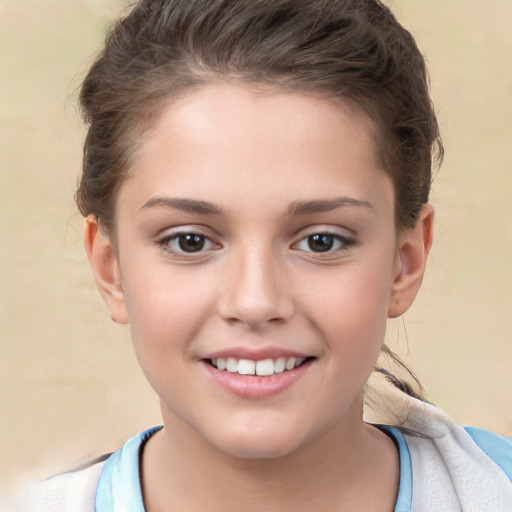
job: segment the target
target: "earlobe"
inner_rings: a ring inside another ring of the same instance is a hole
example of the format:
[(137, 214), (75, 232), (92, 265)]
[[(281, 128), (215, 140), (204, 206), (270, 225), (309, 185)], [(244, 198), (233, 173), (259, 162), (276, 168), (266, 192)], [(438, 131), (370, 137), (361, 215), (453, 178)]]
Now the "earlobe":
[(84, 232), (84, 243), (86, 251), (98, 288), (113, 321), (120, 324), (127, 324), (129, 323), (121, 280), (119, 265), (112, 243), (108, 237), (103, 234), (94, 215), (90, 215), (85, 219)]
[(434, 212), (432, 205), (426, 204), (422, 208), (414, 227), (404, 229), (400, 235), (397, 252), (399, 263), (399, 268), (391, 289), (388, 313), (388, 318), (395, 318), (406, 312), (412, 304), (420, 288), (422, 281), (429, 252), (432, 244)]

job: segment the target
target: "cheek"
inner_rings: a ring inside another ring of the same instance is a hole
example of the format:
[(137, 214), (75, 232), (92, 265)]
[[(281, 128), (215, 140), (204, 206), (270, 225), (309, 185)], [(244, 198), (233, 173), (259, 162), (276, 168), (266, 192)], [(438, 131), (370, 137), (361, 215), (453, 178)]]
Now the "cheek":
[(336, 277), (318, 283), (308, 300), (312, 311), (311, 316), (314, 320), (318, 329), (329, 343), (329, 350), (342, 351), (348, 359), (363, 357), (368, 352), (378, 355), (386, 330), (389, 296), (392, 282), (390, 269), (389, 265), (364, 265), (342, 272)]
[(205, 318), (209, 315), (215, 302), (213, 295), (215, 287), (209, 286), (207, 280), (202, 278), (199, 272), (195, 272), (185, 268), (181, 271), (171, 270), (169, 266), (163, 265), (160, 271), (132, 273), (131, 278), (125, 286), (125, 298), (131, 329), (133, 342), (138, 353), (151, 347), (151, 352), (156, 357), (166, 352), (172, 352), (179, 350), (187, 352), (190, 342), (203, 323)]
[(171, 272), (167, 266), (163, 271), (155, 272), (139, 273), (128, 282), (125, 288), (125, 297), (130, 323), (131, 338), (137, 359), (148, 381), (160, 398), (169, 403), (180, 403), (180, 397), (186, 396), (193, 387), (194, 374), (190, 370), (195, 366), (196, 356), (194, 341), (210, 313), (214, 300), (211, 287), (206, 286), (203, 280), (197, 280), (186, 277), (181, 272)]

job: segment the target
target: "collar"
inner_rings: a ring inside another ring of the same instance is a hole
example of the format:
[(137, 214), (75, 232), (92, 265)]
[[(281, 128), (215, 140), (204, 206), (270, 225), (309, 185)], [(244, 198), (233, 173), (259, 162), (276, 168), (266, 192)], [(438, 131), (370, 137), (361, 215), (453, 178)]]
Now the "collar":
[(138, 434), (127, 441), (121, 450), (112, 454), (106, 462), (101, 473), (98, 483), (95, 502), (95, 512), (145, 512), (140, 481), (140, 458), (142, 447), (152, 434), (161, 429), (163, 426), (156, 426)]
[[(95, 512), (145, 512), (140, 481), (140, 457), (143, 446), (150, 436), (162, 428), (162, 426), (157, 426), (141, 432), (127, 441), (121, 450), (112, 454), (106, 462), (101, 473), (98, 483), (95, 502)], [(412, 483), (411, 462), (408, 448), (404, 437), (398, 428), (387, 426), (378, 426), (378, 428), (387, 433), (393, 438), (398, 447), (400, 459), (400, 476), (399, 491), (394, 512), (410, 512), (412, 497)]]

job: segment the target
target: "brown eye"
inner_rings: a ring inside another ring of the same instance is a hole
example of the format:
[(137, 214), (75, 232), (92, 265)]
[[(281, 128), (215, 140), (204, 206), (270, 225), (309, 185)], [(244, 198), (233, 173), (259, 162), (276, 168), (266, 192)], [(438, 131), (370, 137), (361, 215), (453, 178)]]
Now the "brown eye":
[(306, 236), (293, 246), (294, 248), (307, 253), (330, 256), (334, 257), (348, 250), (357, 243), (356, 239), (348, 237), (338, 233), (322, 232), (320, 231)]
[(191, 253), (200, 251), (204, 248), (206, 241), (206, 237), (199, 234), (190, 233), (188, 234), (177, 235), (177, 242), (180, 250), (184, 252)]
[(172, 257), (180, 259), (185, 259), (190, 258), (194, 261), (204, 256), (208, 256), (211, 252), (220, 249), (221, 245), (215, 242), (208, 236), (200, 232), (188, 231), (183, 230), (168, 234), (156, 241), (156, 244), (165, 252)]
[(337, 239), (332, 235), (323, 233), (325, 234), (317, 234), (311, 235), (307, 237), (307, 244), (309, 249), (314, 252), (326, 252), (332, 249)]

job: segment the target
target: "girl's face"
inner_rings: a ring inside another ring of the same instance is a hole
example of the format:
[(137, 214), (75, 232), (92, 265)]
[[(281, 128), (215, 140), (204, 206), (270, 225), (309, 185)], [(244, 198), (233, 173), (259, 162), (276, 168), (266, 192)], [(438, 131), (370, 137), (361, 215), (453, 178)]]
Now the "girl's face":
[(376, 159), (373, 124), (357, 111), (322, 99), (284, 92), (258, 93), (236, 85), (214, 85), (197, 90), (164, 111), (154, 131), (146, 138), (130, 177), (120, 188), (116, 209), (117, 260), (108, 240), (103, 238), (90, 218), (86, 230), (86, 243), (99, 284), (114, 321), (130, 323), (135, 350), (147, 378), (161, 399), (164, 421), (177, 434), (239, 457), (272, 457), (286, 454), (333, 433), (346, 435), (362, 426), (361, 399), (363, 386), (373, 368), (384, 338), (387, 317), (399, 315), (410, 305), (421, 280), (425, 256), (428, 251), (432, 211), (426, 210), (415, 229), (395, 232), (393, 186)]

